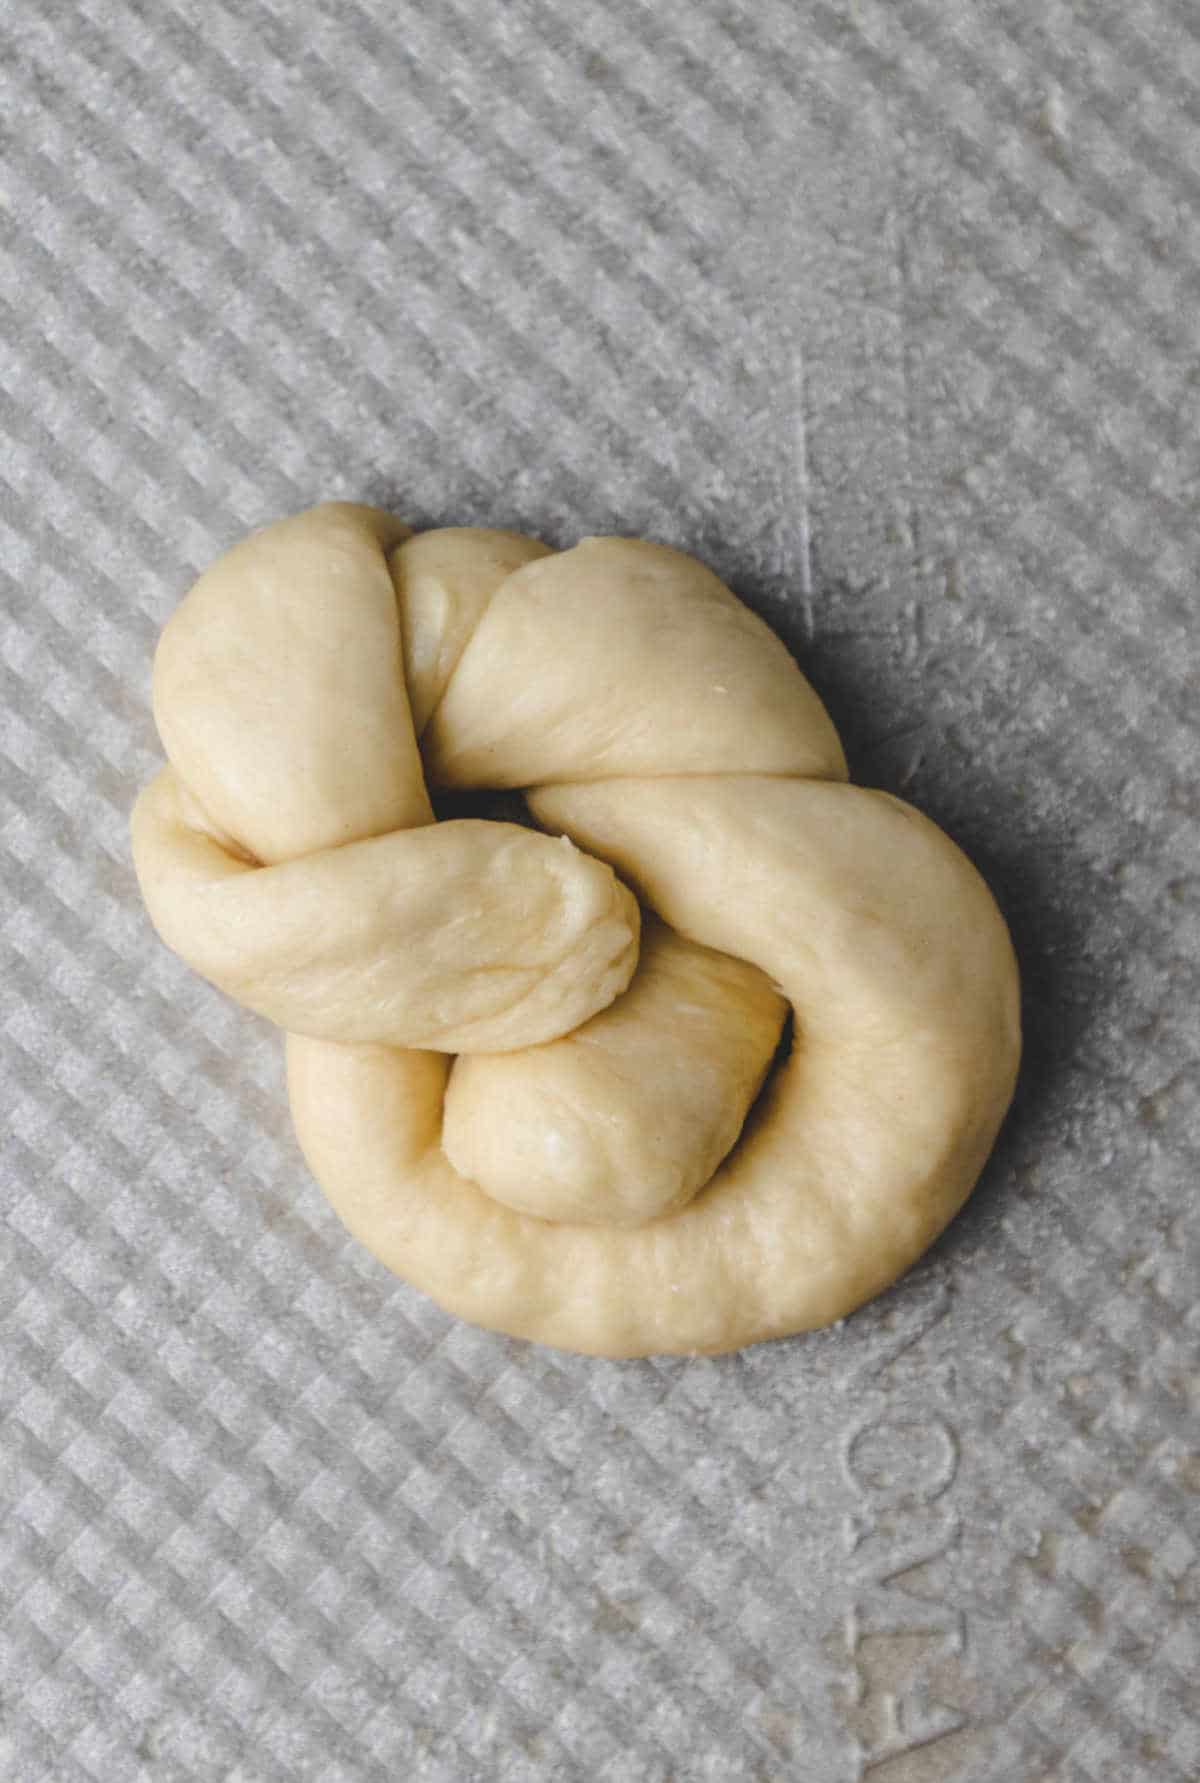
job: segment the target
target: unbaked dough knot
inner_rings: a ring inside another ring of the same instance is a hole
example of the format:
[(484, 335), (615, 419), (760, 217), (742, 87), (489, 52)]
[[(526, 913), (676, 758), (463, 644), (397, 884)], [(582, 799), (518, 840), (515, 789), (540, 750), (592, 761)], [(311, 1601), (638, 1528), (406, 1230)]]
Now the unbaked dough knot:
[[(647, 541), (599, 537), (559, 553), (522, 534), (466, 528), (416, 534), (373, 508), (332, 503), (253, 534), (203, 575), (165, 628), (154, 666), (154, 712), (170, 763), (140, 797), (133, 821), (135, 864), (161, 936), (207, 978), (287, 1031), (291, 1101), (302, 1146), (335, 1207), (384, 1261), (463, 1315), (517, 1334), (608, 1355), (725, 1348), (836, 1318), (892, 1280), (940, 1229), (972, 1186), (1010, 1095), (1018, 1050), (1015, 971), (1005, 928), (978, 876), (945, 836), (896, 799), (851, 787), (830, 717), (778, 639), (695, 558)], [(486, 798), (520, 792), (527, 820), (496, 821)], [(460, 815), (463, 794), (481, 795), (485, 815)]]

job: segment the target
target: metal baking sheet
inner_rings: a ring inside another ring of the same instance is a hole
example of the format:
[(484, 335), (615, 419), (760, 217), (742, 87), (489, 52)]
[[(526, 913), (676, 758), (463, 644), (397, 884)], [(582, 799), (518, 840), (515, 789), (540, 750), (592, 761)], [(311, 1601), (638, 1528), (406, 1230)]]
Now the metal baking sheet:
[[(1188, 1782), (1200, 1772), (1200, 1312), (1196, 498), (1200, 468), (1200, 26), (1186, 0), (576, 0), (430, 0), (10, 0), (4, 15), (0, 407), (0, 1212), (0, 1775), (17, 1783), (395, 1783), (1031, 1783)], [(588, 531), (643, 532), (699, 552), (788, 639), (843, 727), (856, 775), (922, 804), (984, 867), (1013, 925), (1025, 972), (1028, 1058), (1016, 1111), (971, 1207), (909, 1280), (840, 1329), (723, 1359), (610, 1365), (529, 1349), (450, 1322), (348, 1241), (307, 1177), (288, 1129), (276, 1037), (195, 980), (156, 943), (138, 905), (125, 836), (130, 799), (156, 762), (147, 676), (155, 632), (197, 570), (248, 527), (331, 493), (382, 501), (413, 521), (513, 524), (563, 544)]]

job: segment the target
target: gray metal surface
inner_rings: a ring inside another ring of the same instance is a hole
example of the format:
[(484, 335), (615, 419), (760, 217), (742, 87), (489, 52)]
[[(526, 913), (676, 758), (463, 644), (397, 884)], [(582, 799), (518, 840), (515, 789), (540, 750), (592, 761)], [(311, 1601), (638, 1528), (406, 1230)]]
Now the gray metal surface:
[[(1186, 1783), (1200, 1772), (1200, 1417), (1196, 536), (1200, 374), (1200, 24), (1188, 0), (579, 0), (418, 6), (411, 0), (11, 0), (5, 15), (0, 481), (0, 1159), (0, 1775), (15, 1782), (451, 1782)], [(942, 822), (982, 864), (1012, 920), (1027, 980), (1028, 1061), (1018, 1105), (972, 1207), (904, 1285), (837, 1331), (716, 1361), (606, 1365), (531, 1350), (452, 1324), (357, 1250), (324, 1207), (290, 1140), (276, 1039), (172, 962), (140, 914), (126, 849), (127, 806), (157, 758), (146, 691), (155, 632), (197, 568), (247, 527), (330, 493), (378, 499), (416, 522), (501, 522), (565, 542), (588, 530), (646, 532), (704, 554), (791, 642), (844, 728), (857, 777), (904, 792)]]

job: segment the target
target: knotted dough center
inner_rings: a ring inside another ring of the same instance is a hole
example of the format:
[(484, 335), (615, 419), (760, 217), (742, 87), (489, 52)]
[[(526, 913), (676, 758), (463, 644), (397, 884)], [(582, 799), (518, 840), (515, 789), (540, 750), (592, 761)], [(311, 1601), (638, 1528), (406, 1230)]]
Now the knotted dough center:
[[(457, 528), (416, 535), (375, 509), (334, 503), (253, 534), (202, 577), (165, 629), (155, 663), (154, 710), (170, 764), (143, 794), (134, 816), (135, 859), (147, 904), (163, 937), (209, 979), (289, 1032), (289, 1084), (300, 1142), (336, 1209), (389, 1265), (465, 1316), (523, 1336), (613, 1355), (725, 1348), (836, 1318), (892, 1280), (933, 1237), (969, 1192), (1010, 1096), (1018, 1049), (1015, 969), (1005, 928), (979, 876), (940, 831), (896, 800), (849, 786), (839, 739), (820, 703), (777, 638), (694, 558), (641, 540), (594, 538), (560, 554), (521, 534)], [(434, 818), (430, 792), (521, 791), (540, 831), (518, 823)], [(791, 1007), (792, 1045), (762, 1091)]]

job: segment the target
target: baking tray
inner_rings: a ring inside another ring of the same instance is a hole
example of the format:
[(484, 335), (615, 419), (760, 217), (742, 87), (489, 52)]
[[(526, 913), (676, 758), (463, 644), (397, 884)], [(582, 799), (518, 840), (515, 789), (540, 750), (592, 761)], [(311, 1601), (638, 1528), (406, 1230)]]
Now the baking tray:
[[(0, 1774), (16, 1783), (168, 1780), (676, 1783), (1190, 1782), (1200, 1769), (1197, 1087), (1196, 526), (1200, 215), (1200, 30), (1185, 0), (781, 0), (416, 6), (408, 0), (11, 1), (5, 16), (0, 475), (0, 1081), (3, 1091), (0, 1503)], [(147, 676), (156, 631), (198, 569), (248, 527), (331, 494), (378, 500), (413, 521), (527, 527), (557, 544), (609, 529), (674, 541), (707, 558), (788, 640), (843, 728), (856, 777), (919, 803), (979, 861), (1011, 921), (1024, 969), (1028, 1055), (1016, 1108), (971, 1206), (907, 1281), (839, 1329), (723, 1359), (609, 1364), (533, 1350), (450, 1322), (348, 1241), (307, 1177), (288, 1129), (276, 1037), (186, 973), (155, 941), (137, 902), (125, 831), (132, 795), (156, 763)]]

